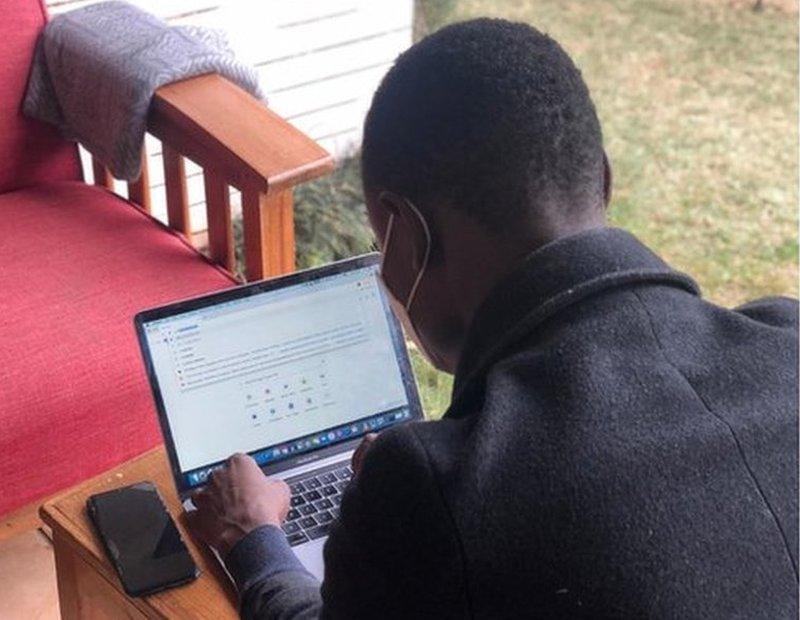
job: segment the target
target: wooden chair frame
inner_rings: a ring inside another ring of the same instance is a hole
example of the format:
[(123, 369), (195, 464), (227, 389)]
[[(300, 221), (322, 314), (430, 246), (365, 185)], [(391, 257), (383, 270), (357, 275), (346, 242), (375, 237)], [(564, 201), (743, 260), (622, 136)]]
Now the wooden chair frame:
[[(169, 226), (192, 241), (184, 157), (188, 157), (203, 169), (208, 225), (208, 245), (210, 258), (232, 271), (235, 263), (229, 185), (241, 190), (244, 231), (246, 279), (250, 281), (291, 272), (295, 266), (295, 251), (292, 190), (295, 185), (329, 173), (334, 167), (333, 157), (315, 142), (240, 88), (218, 75), (209, 74), (164, 86), (156, 92), (148, 118), (147, 131), (161, 140)], [(151, 204), (147, 158), (143, 152), (141, 178), (127, 185), (130, 199), (149, 213)], [(92, 160), (96, 184), (113, 190), (113, 178), (100, 162)]]
[[(167, 85), (157, 91), (148, 117), (148, 131), (162, 141), (169, 226), (192, 241), (184, 159), (188, 157), (203, 168), (208, 220), (208, 245), (210, 258), (232, 271), (235, 265), (229, 189), (232, 185), (242, 192), (245, 246), (246, 279), (251, 281), (290, 272), (294, 269), (295, 255), (292, 190), (295, 185), (326, 174), (335, 167), (332, 156), (315, 142), (240, 88), (218, 75), (210, 74)], [(0, 541), (40, 524), (36, 511), (42, 499), (0, 517)], [(142, 177), (128, 185), (129, 199), (149, 213), (151, 205), (147, 159), (143, 152)], [(95, 184), (113, 191), (114, 179), (101, 163), (92, 159)]]

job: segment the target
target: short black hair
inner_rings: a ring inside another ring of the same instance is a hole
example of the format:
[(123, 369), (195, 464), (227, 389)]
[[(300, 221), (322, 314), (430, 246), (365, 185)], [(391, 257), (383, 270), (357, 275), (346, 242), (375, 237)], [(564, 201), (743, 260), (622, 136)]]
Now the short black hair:
[(420, 41), (398, 57), (377, 90), (365, 122), (362, 155), (362, 174), (366, 190), (379, 187), (393, 191), (420, 203), (442, 199), (466, 211), (493, 230), (506, 229), (522, 223), (521, 218), (535, 218), (537, 209), (584, 209), (603, 200), (603, 153), (601, 128), (589, 91), (574, 63), (556, 41), (526, 24), (484, 18), (449, 25)]

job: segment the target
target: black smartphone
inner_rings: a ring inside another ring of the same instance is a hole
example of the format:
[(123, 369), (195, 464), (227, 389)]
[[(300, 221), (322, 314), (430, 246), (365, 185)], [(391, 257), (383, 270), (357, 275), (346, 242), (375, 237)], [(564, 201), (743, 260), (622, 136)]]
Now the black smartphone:
[(149, 481), (90, 496), (87, 502), (87, 510), (103, 542), (109, 558), (114, 565), (126, 593), (131, 596), (142, 596), (191, 581), (200, 574), (190, 554), (155, 485)]

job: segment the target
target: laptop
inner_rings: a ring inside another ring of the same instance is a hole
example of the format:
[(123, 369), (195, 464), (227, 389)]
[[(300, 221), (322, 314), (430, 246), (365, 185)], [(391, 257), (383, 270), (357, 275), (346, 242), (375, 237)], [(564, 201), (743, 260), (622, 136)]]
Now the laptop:
[(322, 545), (338, 515), (342, 494), (353, 475), (349, 459), (364, 435), (423, 417), (403, 335), (378, 279), (380, 254), (370, 254), (144, 311), (135, 316), (135, 324), (176, 488), (184, 506), (191, 510), (190, 495), (204, 486), (210, 474), (237, 451), (251, 455), (267, 475), (284, 479), (291, 486), (291, 508), (283, 529), (298, 558), (311, 573), (321, 579), (323, 575)]

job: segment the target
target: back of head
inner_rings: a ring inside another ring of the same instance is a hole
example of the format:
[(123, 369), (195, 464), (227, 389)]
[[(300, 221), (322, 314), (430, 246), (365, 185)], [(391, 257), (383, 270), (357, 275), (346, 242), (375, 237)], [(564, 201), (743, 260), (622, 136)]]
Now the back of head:
[(494, 19), (480, 19), (450, 25), (425, 38), (400, 56), (376, 92), (364, 128), (362, 170), (366, 189), (389, 189), (423, 206), (444, 203), (461, 210), (493, 231), (506, 231), (533, 226), (542, 218), (579, 219), (602, 205), (604, 188), (602, 135), (595, 109), (580, 73), (564, 50), (552, 39), (527, 25)]

